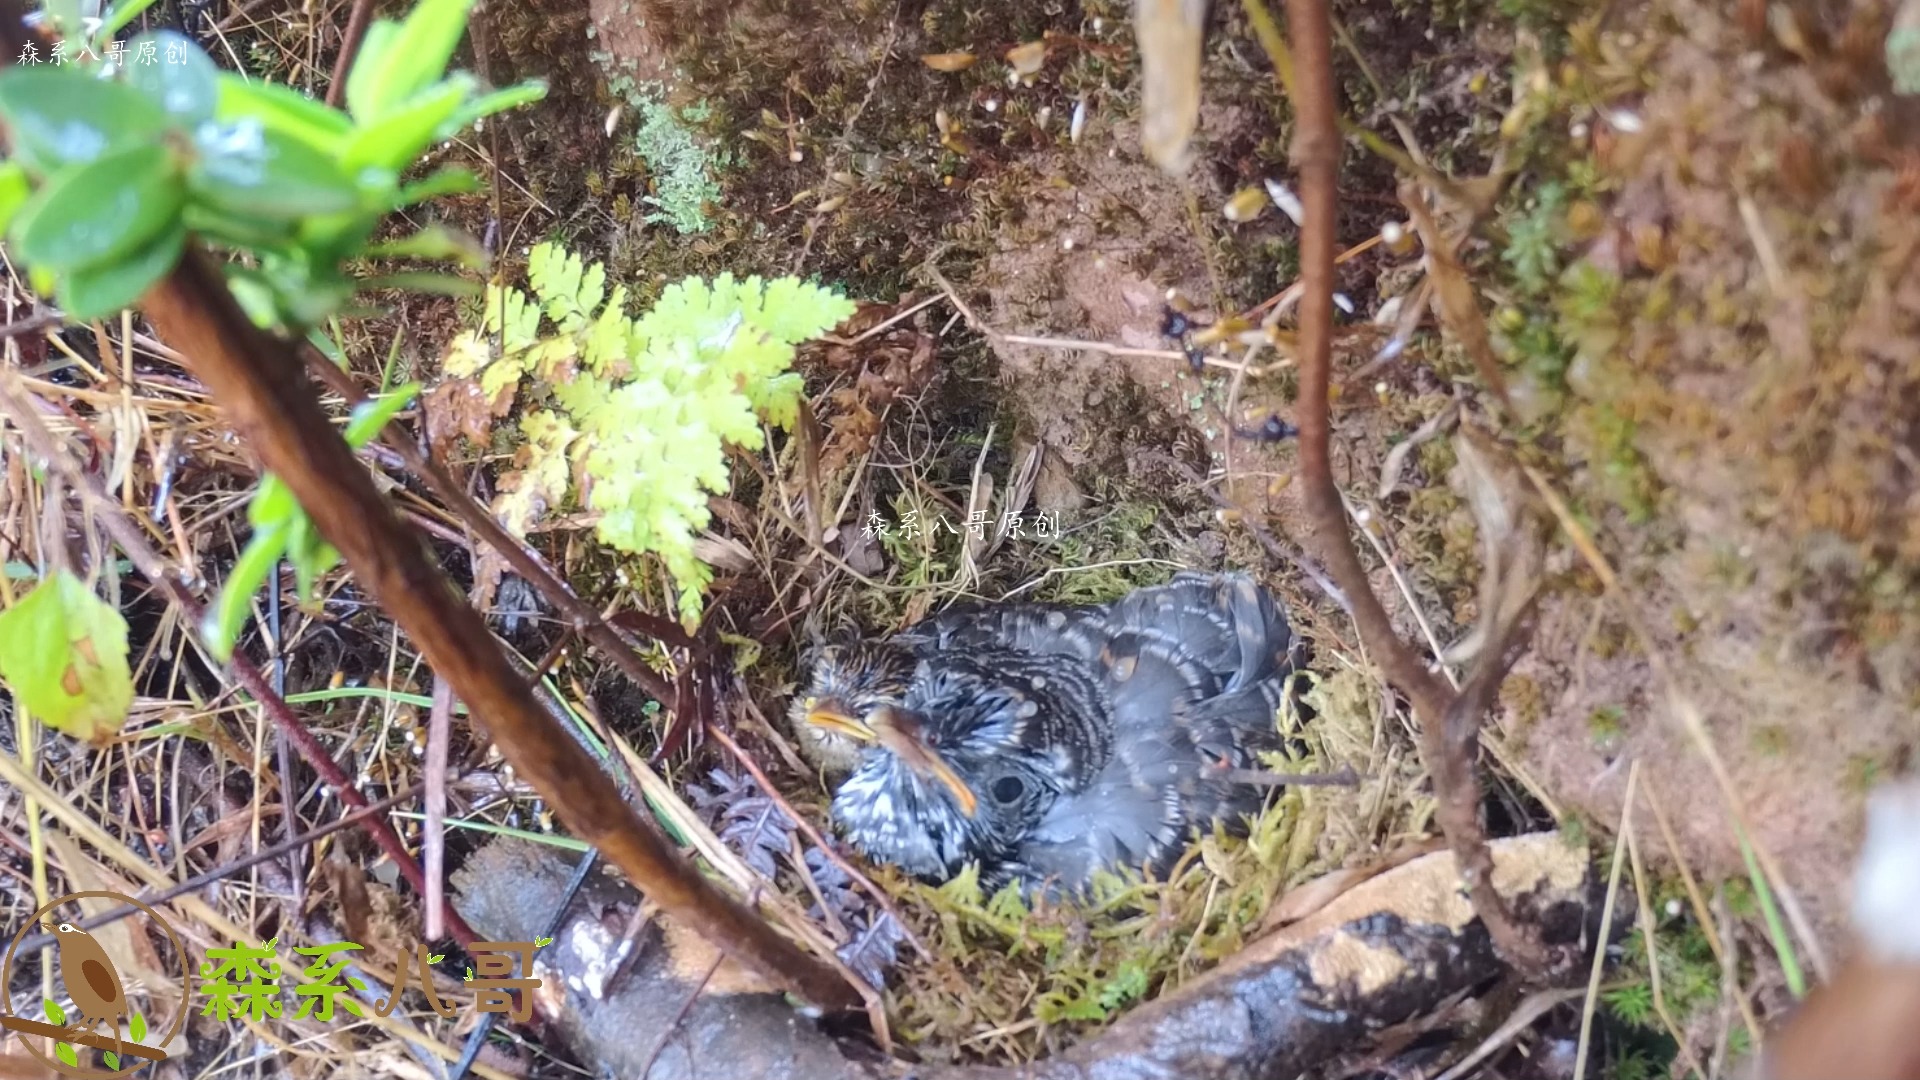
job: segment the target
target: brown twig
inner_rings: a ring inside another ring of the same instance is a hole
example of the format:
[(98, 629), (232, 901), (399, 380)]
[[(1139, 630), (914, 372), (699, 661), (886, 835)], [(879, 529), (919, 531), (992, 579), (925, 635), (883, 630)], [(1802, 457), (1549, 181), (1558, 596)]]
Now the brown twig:
[(359, 585), (394, 618), (437, 673), (486, 725), (503, 755), (542, 795), (577, 836), (598, 849), (666, 912), (771, 982), (821, 1006), (852, 1006), (858, 998), (840, 975), (784, 937), (735, 898), (717, 889), (672, 847), (654, 823), (640, 816), (582, 748), (560, 730), (506, 661), (481, 617), (463, 602), (416, 533), (406, 527), (320, 409), (293, 350), (259, 330), (239, 307), (207, 255), (193, 248), (170, 275), (147, 293), (141, 304), (158, 332), (181, 354), (267, 469), (281, 478), (351, 568)]
[[(1287, 24), (1292, 46), (1291, 92), (1296, 120), (1292, 158), (1299, 176), (1303, 214), (1300, 248), (1302, 294), (1297, 316), (1299, 462), (1312, 543), (1324, 566), (1347, 597), (1362, 642), (1389, 681), (1410, 698), (1418, 723), (1420, 753), (1434, 784), (1438, 804), (1436, 816), (1460, 866), (1475, 911), (1509, 962), (1538, 970), (1549, 960), (1533, 928), (1520, 924), (1493, 885), (1473, 749), (1484, 708), (1499, 686), (1501, 649), (1494, 648), (1492, 683), (1460, 696), (1430, 671), (1399, 635), (1371, 586), (1352, 539), (1331, 467), (1329, 394), (1337, 220), (1337, 181), (1341, 149), (1331, 56), (1332, 31), (1326, 0), (1286, 0)], [(1261, 37), (1278, 37), (1262, 0), (1244, 0)]]
[(343, 36), (340, 49), (325, 97), (325, 105), (334, 108), (340, 107), (351, 68), (365, 34), (373, 5), (372, 0), (355, 0)]

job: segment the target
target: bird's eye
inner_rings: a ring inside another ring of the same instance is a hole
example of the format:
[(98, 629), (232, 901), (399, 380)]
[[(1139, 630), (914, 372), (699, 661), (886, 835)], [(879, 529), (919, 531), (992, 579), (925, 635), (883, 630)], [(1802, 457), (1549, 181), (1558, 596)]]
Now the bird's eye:
[(1012, 803), (1021, 798), (1024, 793), (1024, 783), (1016, 776), (1004, 776), (994, 783), (991, 790), (994, 799), (1001, 803)]
[(66, 933), (71, 933), (75, 931), (75, 929), (70, 923), (60, 923), (57, 928), (59, 932)]

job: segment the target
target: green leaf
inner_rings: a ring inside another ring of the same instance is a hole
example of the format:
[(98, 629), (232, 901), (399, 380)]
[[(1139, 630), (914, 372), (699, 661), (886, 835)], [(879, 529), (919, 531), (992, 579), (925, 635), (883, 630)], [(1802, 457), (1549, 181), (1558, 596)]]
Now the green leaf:
[(351, 120), (343, 113), (286, 86), (247, 81), (230, 72), (219, 75), (219, 99), (215, 119), (228, 122), (249, 119), (257, 120), (269, 129), (302, 142), (324, 154), (335, 156), (353, 131)]
[(184, 191), (171, 154), (162, 146), (138, 146), (100, 158), (87, 165), (61, 172), (30, 198), (13, 223), (12, 237), (18, 255), (30, 265), (60, 272), (99, 266), (131, 254), (162, 233), (172, 223), (184, 200)]
[[(467, 16), (476, 0), (421, 0), (377, 53), (369, 57), (364, 49), (348, 82), (349, 111), (363, 123), (410, 102), (414, 96), (444, 76), (448, 62), (466, 28)], [(361, 94), (357, 101), (353, 95), (361, 64), (371, 65), (372, 72), (360, 86)]]
[(96, 79), (72, 67), (12, 66), (0, 74), (0, 115), (11, 129), (14, 155), (31, 171), (44, 176), (64, 166), (86, 164), (115, 151), (137, 145), (156, 143), (166, 129), (166, 114), (140, 91), (124, 84)]
[(346, 144), (341, 155), (342, 166), (350, 173), (371, 166), (397, 171), (410, 163), (438, 138), (451, 133), (443, 131), (476, 85), (472, 76), (460, 74), (420, 95), (404, 107), (386, 111), (379, 119), (363, 122)]
[(81, 6), (79, 0), (45, 0), (44, 7), (45, 18), (57, 29), (59, 37), (65, 40), (80, 41), (83, 33), (83, 24)]
[(78, 1062), (77, 1053), (71, 1045), (65, 1042), (58, 1042), (55, 1047), (56, 1057), (69, 1067), (78, 1068)]
[(161, 30), (140, 35), (128, 45), (136, 54), (142, 46), (151, 44), (155, 54), (164, 57), (170, 55), (168, 49), (178, 49), (183, 56), (179, 62), (144, 63), (128, 65), (127, 84), (150, 97), (171, 117), (186, 124), (195, 124), (213, 117), (220, 97), (218, 70), (198, 45), (185, 35), (173, 30)]
[(339, 553), (320, 537), (309, 516), (303, 512), (293, 518), (289, 528), (286, 556), (296, 572), (296, 594), (302, 604), (310, 603), (318, 579), (338, 563)]
[(16, 214), (32, 193), (24, 167), (17, 162), (0, 163), (0, 234), (5, 232)]
[(290, 528), (290, 523), (284, 520), (256, 530), (234, 565), (215, 603), (203, 616), (200, 632), (209, 651), (223, 664), (230, 659), (240, 632), (249, 616), (251, 599), (268, 578), (287, 548)]
[(344, 98), (349, 112), (353, 117), (364, 122), (373, 118), (378, 110), (372, 97), (376, 82), (383, 70), (392, 45), (400, 30), (400, 24), (390, 19), (376, 19), (368, 27), (364, 35), (353, 66), (348, 75)]
[(289, 522), (300, 509), (291, 489), (277, 475), (269, 473), (263, 479), (249, 505), (248, 512), (249, 523), (257, 529)]
[(111, 1051), (102, 1051), (102, 1059), (109, 1069), (118, 1070), (120, 1067), (120, 1060), (118, 1055)]
[(359, 192), (334, 161), (307, 143), (267, 127), (255, 118), (202, 126), (194, 133), (199, 156), (189, 174), (189, 184), (196, 197), (228, 212), (271, 219), (290, 220), (351, 210), (360, 204)]
[(392, 418), (407, 406), (420, 389), (419, 382), (410, 382), (385, 395), (358, 403), (353, 410), (344, 434), (345, 440), (351, 448), (358, 450), (369, 444)]
[(231, 212), (225, 208), (190, 202), (182, 209), (182, 218), (189, 231), (215, 243), (259, 253), (264, 250), (282, 253), (290, 251), (294, 243), (294, 231), (289, 222), (265, 219)]
[(541, 100), (546, 96), (548, 88), (544, 80), (534, 79), (484, 94), (467, 103), (460, 111), (451, 127), (454, 132), (462, 131), (483, 118)]
[(97, 44), (111, 41), (113, 37), (149, 8), (157, 0), (127, 0), (111, 8), (104, 17), (94, 39)]
[(395, 208), (404, 208), (431, 199), (447, 195), (472, 193), (481, 190), (483, 185), (479, 177), (470, 170), (458, 167), (446, 167), (435, 171), (419, 181), (401, 186), (399, 190)]
[(61, 1026), (67, 1025), (68, 1021), (64, 1009), (54, 1000), (50, 998), (44, 1000), (45, 1013), (49, 1022)]
[(147, 1034), (147, 1022), (143, 1015), (135, 1011), (130, 1014), (129, 1023), (129, 1033), (133, 1041), (140, 1042), (144, 1040)]
[(0, 676), (17, 695), (23, 707), (49, 725), (77, 738), (100, 743), (119, 729), (132, 702), (133, 686), (128, 662), (127, 623), (115, 609), (97, 597), (79, 578), (64, 570), (46, 577), (36, 588), (0, 615)]
[(125, 258), (102, 266), (69, 272), (59, 283), (56, 293), (60, 306), (69, 319), (81, 322), (110, 315), (133, 305), (156, 283), (175, 267), (185, 249), (187, 232), (184, 226), (176, 223), (171, 229), (139, 251)]

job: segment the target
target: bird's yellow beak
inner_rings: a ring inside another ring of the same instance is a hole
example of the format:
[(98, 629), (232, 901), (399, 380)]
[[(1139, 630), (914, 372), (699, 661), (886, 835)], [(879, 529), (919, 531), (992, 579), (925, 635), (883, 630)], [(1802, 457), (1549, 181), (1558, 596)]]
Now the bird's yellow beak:
[(806, 719), (808, 723), (862, 742), (874, 742), (877, 738), (875, 732), (865, 723), (850, 713), (844, 704), (836, 699), (808, 698), (803, 704)]
[(873, 740), (896, 754), (915, 772), (935, 779), (953, 794), (963, 814), (971, 819), (977, 811), (977, 798), (965, 781), (922, 736), (917, 723), (898, 710), (883, 706), (872, 711), (866, 726)]

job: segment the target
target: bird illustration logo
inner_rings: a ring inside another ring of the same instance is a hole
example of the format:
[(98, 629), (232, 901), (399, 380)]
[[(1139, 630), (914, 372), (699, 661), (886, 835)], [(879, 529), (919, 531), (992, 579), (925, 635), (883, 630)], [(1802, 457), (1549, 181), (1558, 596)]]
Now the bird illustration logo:
[[(88, 891), (60, 896), (38, 909), (16, 929), (0, 957), (0, 986), (14, 986), (17, 966), (49, 950), (73, 1009), (69, 1012), (50, 999), (45, 1004), (45, 1018), (14, 1013), (15, 998), (0, 994), (0, 1029), (22, 1037), (22, 1046), (57, 1074), (76, 1077), (124, 1077), (168, 1058), (167, 1048), (181, 1034), (187, 1014), (186, 996), (182, 994), (166, 1023), (152, 1027), (131, 1000), (109, 950), (77, 921), (62, 920), (57, 910), (84, 901), (96, 902), (82, 910), (99, 911), (101, 919), (111, 921), (134, 915), (138, 934), (150, 934), (177, 959), (177, 970), (149, 974), (171, 975), (178, 987), (190, 987), (192, 978), (183, 941), (161, 913), (145, 902), (112, 891)], [(78, 1055), (88, 1048), (103, 1052), (104, 1067), (88, 1064)], [(103, 1023), (111, 1028), (110, 1035), (99, 1032)], [(118, 907), (110, 915), (100, 909)]]
[(88, 933), (71, 923), (63, 922), (56, 927), (55, 946), (59, 967), (69, 995), (80, 1015), (73, 1025), (73, 1031), (92, 1033), (102, 1022), (111, 1026), (117, 1054), (124, 1050), (120, 1026), (127, 1021), (130, 1010), (118, 973), (103, 947)]

